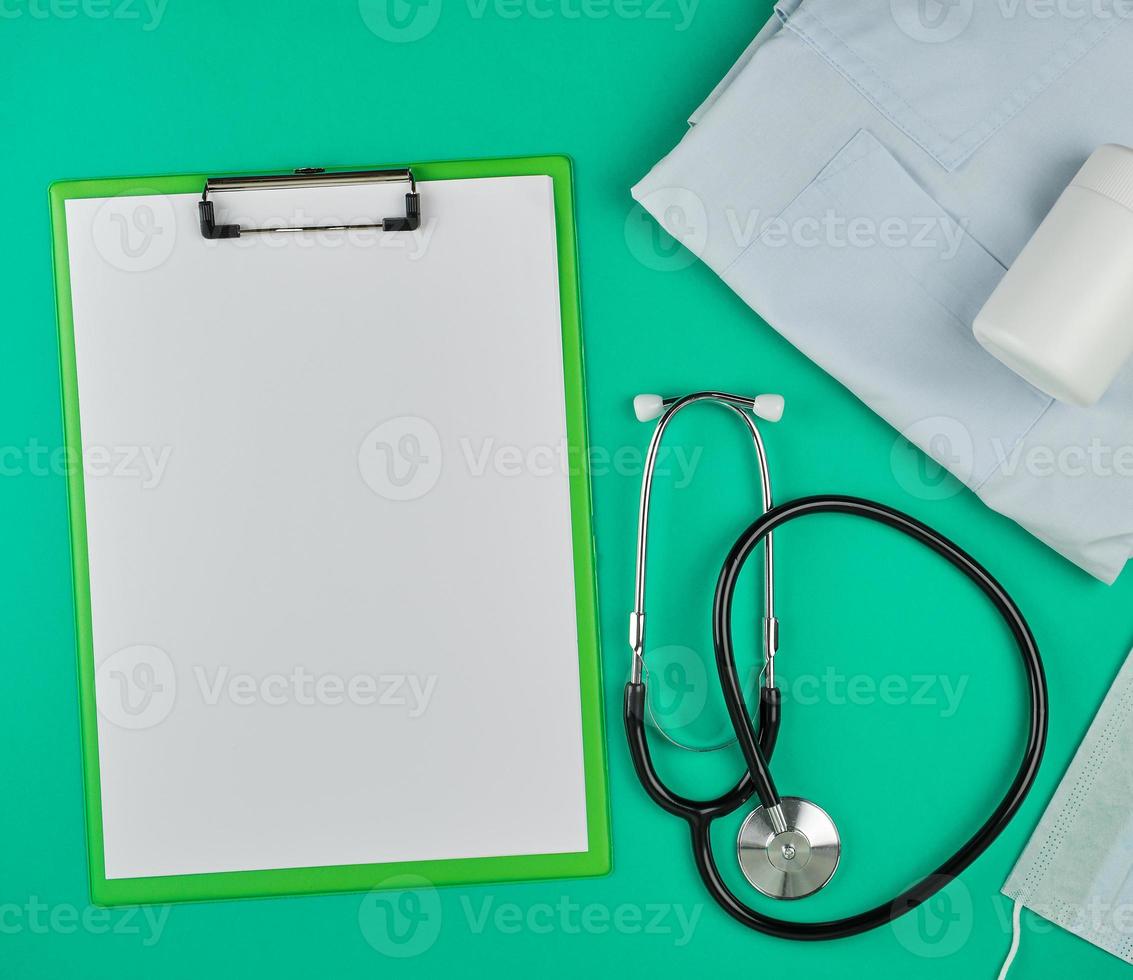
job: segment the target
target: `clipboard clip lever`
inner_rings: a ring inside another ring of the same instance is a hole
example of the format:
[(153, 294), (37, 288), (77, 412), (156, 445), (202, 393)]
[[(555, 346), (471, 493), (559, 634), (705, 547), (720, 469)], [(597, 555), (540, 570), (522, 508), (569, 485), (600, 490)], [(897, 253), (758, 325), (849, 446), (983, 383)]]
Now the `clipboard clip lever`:
[[(290, 174), (215, 178), (207, 178), (199, 206), (200, 226), (203, 237), (212, 240), (236, 238), (255, 233), (375, 230), (396, 231), (413, 231), (419, 228), (421, 221), (420, 199), (412, 169), (327, 172), (324, 168), (301, 168)], [(256, 228), (243, 228), (238, 224), (216, 224), (214, 202), (209, 199), (210, 192), (220, 192), (394, 183), (408, 183), (405, 216), (387, 217), (370, 223), (324, 226), (292, 226)]]

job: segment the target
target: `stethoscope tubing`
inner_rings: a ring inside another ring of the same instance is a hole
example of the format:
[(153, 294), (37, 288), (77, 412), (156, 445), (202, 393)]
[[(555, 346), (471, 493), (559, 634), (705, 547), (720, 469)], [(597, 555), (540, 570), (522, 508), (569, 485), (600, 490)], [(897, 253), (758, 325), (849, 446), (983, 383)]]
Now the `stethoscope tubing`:
[[(744, 531), (726, 558), (717, 584), (713, 612), (714, 646), (725, 700), (748, 770), (732, 790), (713, 800), (697, 801), (673, 793), (656, 772), (646, 735), (644, 682), (630, 682), (625, 691), (624, 719), (633, 766), (647, 794), (663, 809), (689, 823), (697, 869), (711, 896), (730, 916), (751, 929), (780, 938), (803, 941), (831, 940), (856, 935), (886, 924), (917, 907), (963, 872), (994, 842), (1020, 808), (1036, 778), (1046, 744), (1049, 708), (1045, 673), (1038, 647), (1026, 620), (1007, 592), (979, 562), (945, 537), (910, 516), (879, 503), (848, 496), (827, 495), (804, 498), (771, 509)], [(813, 923), (792, 922), (764, 915), (736, 898), (719, 873), (711, 843), (712, 822), (735, 811), (756, 794), (767, 807), (780, 800), (768, 764), (778, 736), (781, 718), (779, 691), (765, 687), (761, 693), (758, 729), (747, 715), (736, 668), (731, 631), (732, 605), (740, 573), (756, 547), (771, 533), (791, 521), (818, 514), (843, 514), (871, 520), (902, 532), (943, 557), (978, 586), (1006, 622), (1019, 650), (1026, 676), (1031, 711), (1023, 757), (1016, 775), (994, 812), (953, 856), (916, 884), (883, 905), (847, 918)]]

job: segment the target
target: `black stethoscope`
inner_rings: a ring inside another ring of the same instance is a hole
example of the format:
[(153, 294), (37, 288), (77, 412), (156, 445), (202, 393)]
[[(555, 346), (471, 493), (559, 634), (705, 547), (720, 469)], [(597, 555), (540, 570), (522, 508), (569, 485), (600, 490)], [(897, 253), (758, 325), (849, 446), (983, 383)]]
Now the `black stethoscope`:
[[(753, 416), (775, 422), (782, 417), (784, 404), (781, 396), (744, 397), (708, 390), (672, 400), (646, 394), (635, 399), (635, 410), (641, 422), (660, 417), (646, 457), (640, 505), (634, 612), (630, 617), (631, 678), (625, 689), (624, 720), (634, 768), (646, 792), (660, 808), (688, 822), (697, 869), (714, 900), (736, 920), (756, 931), (786, 939), (814, 941), (847, 937), (884, 925), (920, 905), (961, 873), (998, 837), (1019, 809), (1035, 779), (1045, 747), (1048, 713), (1045, 673), (1036, 642), (1022, 614), (1005, 590), (977, 561), (940, 534), (911, 517), (881, 504), (848, 496), (816, 496), (773, 507), (765, 448)], [(755, 794), (761, 803), (746, 819), (739, 832), (737, 854), (743, 876), (760, 893), (776, 899), (801, 899), (818, 891), (829, 882), (840, 860), (841, 843), (836, 827), (824, 810), (806, 799), (780, 796), (769, 768), (781, 723), (781, 694), (775, 683), (774, 661), (779, 645), (779, 628), (774, 612), (774, 565), (773, 532), (792, 521), (815, 514), (841, 514), (868, 519), (899, 531), (940, 555), (974, 582), (997, 609), (1016, 641), (1026, 673), (1031, 710), (1025, 750), (1019, 770), (999, 805), (972, 837), (940, 867), (894, 899), (861, 914), (826, 922), (800, 923), (767, 916), (744, 903), (728, 888), (719, 871), (711, 842), (711, 824), (739, 809)], [(648, 707), (645, 661), (645, 592), (648, 526), (654, 473), (664, 433), (677, 412), (700, 401), (729, 407), (744, 422), (753, 440), (761, 476), (763, 514), (739, 538), (725, 560), (716, 589), (712, 620), (716, 664), (727, 711), (748, 770), (730, 792), (702, 802), (675, 794), (663, 783), (654, 766), (646, 732)], [(731, 620), (737, 581), (749, 557), (762, 544), (765, 552), (764, 667), (756, 727), (746, 709), (733, 648)]]

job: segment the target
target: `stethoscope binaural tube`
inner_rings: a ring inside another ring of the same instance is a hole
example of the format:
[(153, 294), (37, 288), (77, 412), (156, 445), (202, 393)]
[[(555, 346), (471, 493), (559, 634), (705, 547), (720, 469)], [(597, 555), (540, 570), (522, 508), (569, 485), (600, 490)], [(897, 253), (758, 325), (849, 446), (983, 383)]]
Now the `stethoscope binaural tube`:
[[(701, 391), (683, 397), (666, 399), (655, 395), (642, 395), (635, 399), (635, 411), (642, 422), (659, 417), (645, 458), (639, 508), (635, 581), (634, 609), (630, 616), (629, 635), (632, 657), (631, 673), (634, 681), (641, 681), (645, 674), (644, 650), (646, 634), (646, 588), (649, 530), (654, 478), (658, 456), (665, 434), (677, 414), (694, 404), (707, 403), (726, 408), (743, 423), (752, 442), (759, 471), (762, 513), (767, 513), (773, 506), (771, 482), (765, 446), (759, 429), (748, 411), (768, 421), (778, 421), (783, 411), (783, 398), (777, 395), (764, 395), (754, 398), (716, 391)], [(763, 644), (767, 687), (774, 687), (774, 665), (779, 639), (779, 624), (775, 612), (775, 568), (773, 535), (768, 535), (763, 543), (765, 552)], [(733, 739), (708, 749), (699, 749), (681, 742), (654, 718), (654, 725), (664, 737), (678, 747), (695, 751), (710, 751), (730, 745)]]
[[(713, 616), (714, 643), (725, 700), (747, 762), (750, 748), (756, 756), (755, 772), (749, 770), (732, 791), (704, 804), (673, 794), (658, 775), (652, 761), (644, 723), (645, 681), (632, 679), (625, 692), (625, 727), (635, 770), (646, 792), (659, 806), (689, 823), (696, 866), (712, 898), (732, 917), (753, 930), (784, 939), (814, 941), (849, 937), (881, 926), (914, 909), (953, 880), (989, 847), (1018, 811), (1035, 780), (1044, 751), (1048, 724), (1048, 703), (1045, 673), (1036, 642), (1021, 612), (1000, 584), (972, 557), (937, 532), (909, 516), (883, 505), (849, 496), (810, 497), (773, 508), (745, 530), (725, 560), (717, 586)], [(1018, 647), (1027, 679), (1031, 711), (1023, 757), (1017, 773), (999, 805), (969, 840), (935, 871), (892, 900), (860, 914), (828, 922), (806, 923), (786, 921), (762, 914), (737, 898), (718, 872), (710, 837), (712, 822), (745, 804), (765, 775), (773, 787), (767, 761), (772, 755), (779, 728), (778, 692), (768, 687), (762, 692), (759, 730), (747, 718), (737, 677), (731, 631), (731, 611), (738, 578), (749, 556), (769, 534), (791, 521), (818, 514), (840, 514), (864, 518), (894, 528), (939, 554), (977, 585), (1004, 619)]]

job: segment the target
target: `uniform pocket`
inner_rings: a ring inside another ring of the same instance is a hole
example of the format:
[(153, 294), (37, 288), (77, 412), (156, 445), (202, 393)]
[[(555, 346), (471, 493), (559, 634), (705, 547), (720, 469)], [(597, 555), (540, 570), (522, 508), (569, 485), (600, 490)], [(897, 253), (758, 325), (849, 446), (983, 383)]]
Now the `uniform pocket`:
[(1025, 0), (852, 0), (783, 0), (777, 7), (778, 18), (864, 95), (873, 105), (950, 172), (964, 163), (980, 146), (1079, 61), (1126, 18), (1115, 6), (1125, 0), (1095, 0), (1091, 3), (1042, 5), (1042, 14)]
[(763, 223), (756, 238), (722, 274), (726, 282), (793, 344), (968, 485), (978, 489), (1049, 406), (1051, 401), (985, 352), (972, 336), (972, 321), (1006, 270), (935, 201), (873, 135), (861, 130), (779, 216)]

